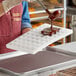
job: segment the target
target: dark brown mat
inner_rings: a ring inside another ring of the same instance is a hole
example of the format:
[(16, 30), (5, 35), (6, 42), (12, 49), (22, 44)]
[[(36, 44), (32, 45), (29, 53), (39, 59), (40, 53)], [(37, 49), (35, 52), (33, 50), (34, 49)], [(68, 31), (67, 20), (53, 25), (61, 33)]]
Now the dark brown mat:
[(10, 70), (18, 73), (23, 72), (25, 72), (37, 69), (44, 67), (50, 66), (53, 65), (64, 62), (74, 59), (75, 58), (65, 55), (66, 56), (58, 54), (57, 54), (53, 52), (47, 51), (44, 51), (40, 52), (34, 55), (25, 55), (21, 56), (8, 59), (4, 60), (1, 60), (0, 63), (0, 67), (2, 67)]

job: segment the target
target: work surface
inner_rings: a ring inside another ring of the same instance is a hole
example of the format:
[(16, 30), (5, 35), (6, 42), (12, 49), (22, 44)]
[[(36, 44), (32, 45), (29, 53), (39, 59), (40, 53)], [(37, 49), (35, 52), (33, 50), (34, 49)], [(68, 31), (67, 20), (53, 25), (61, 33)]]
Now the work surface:
[[(64, 55), (49, 51), (43, 51), (38, 53), (34, 55), (32, 55), (30, 54), (21, 56), (8, 59), (4, 60), (1, 60), (0, 63), (0, 67), (1, 67), (5, 68), (14, 72), (21, 73), (22, 72), (26, 72), (38, 69), (45, 67), (51, 66), (65, 62), (71, 61), (75, 59), (75, 57), (67, 56), (69, 55)], [(69, 66), (68, 63), (67, 65)]]

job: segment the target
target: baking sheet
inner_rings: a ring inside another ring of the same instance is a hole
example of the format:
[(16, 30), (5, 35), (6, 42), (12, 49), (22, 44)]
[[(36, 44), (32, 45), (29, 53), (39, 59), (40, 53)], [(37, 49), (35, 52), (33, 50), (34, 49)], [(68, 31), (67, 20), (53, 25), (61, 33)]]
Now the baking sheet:
[(68, 43), (56, 46), (52, 47), (47, 46), (49, 47), (46, 49), (50, 50), (50, 48), (54, 50), (56, 52), (57, 52), (65, 54), (72, 56), (75, 56), (76, 58), (76, 42), (72, 42)]

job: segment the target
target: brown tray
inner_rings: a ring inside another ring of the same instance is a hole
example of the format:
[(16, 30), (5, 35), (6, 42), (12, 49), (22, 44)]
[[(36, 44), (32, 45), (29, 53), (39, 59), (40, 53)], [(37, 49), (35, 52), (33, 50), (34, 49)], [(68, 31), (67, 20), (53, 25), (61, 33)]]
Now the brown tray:
[(12, 71), (18, 73), (26, 72), (39, 69), (41, 68), (50, 66), (62, 63), (66, 62), (71, 61), (76, 58), (74, 57), (73, 57), (66, 55), (58, 54), (54, 52), (48, 51), (42, 51), (34, 55), (32, 55), (30, 54), (16, 57), (4, 60), (1, 60), (0, 63), (0, 67), (2, 67)]

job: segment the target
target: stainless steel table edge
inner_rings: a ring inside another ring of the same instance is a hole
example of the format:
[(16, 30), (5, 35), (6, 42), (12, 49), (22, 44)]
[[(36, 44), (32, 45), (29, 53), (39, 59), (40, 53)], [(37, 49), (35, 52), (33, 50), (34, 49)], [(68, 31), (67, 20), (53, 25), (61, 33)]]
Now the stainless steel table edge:
[(22, 74), (16, 73), (14, 72), (4, 68), (0, 67), (0, 72), (2, 72), (10, 75), (11, 76), (20, 76)]
[(62, 63), (50, 66), (45, 67), (38, 69), (26, 72), (22, 73), (23, 75), (21, 76), (29, 76), (32, 75), (30, 76), (37, 74), (43, 73), (47, 71), (50, 71), (51, 73), (55, 73), (60, 70), (67, 69), (67, 68), (76, 67), (76, 59), (72, 60)]

